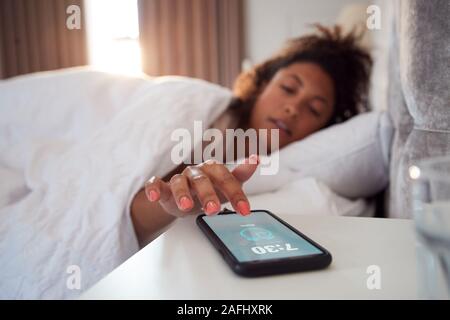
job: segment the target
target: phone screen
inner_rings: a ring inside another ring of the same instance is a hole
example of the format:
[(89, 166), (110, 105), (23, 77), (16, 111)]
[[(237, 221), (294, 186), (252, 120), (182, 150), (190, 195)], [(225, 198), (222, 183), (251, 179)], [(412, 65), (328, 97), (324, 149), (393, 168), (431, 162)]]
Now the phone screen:
[(238, 261), (243, 262), (305, 256), (310, 255), (321, 254), (324, 252), (306, 240), (270, 215), (263, 211), (255, 211), (248, 216), (243, 216), (236, 214), (229, 214), (214, 216), (205, 216), (202, 218), (232, 253)]

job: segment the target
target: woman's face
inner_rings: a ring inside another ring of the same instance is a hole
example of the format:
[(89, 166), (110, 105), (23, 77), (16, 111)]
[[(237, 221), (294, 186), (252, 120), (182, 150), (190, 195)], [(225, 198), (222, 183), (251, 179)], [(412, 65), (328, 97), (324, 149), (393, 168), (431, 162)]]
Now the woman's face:
[(332, 78), (316, 63), (304, 63), (295, 63), (279, 70), (265, 86), (256, 101), (250, 116), (249, 127), (256, 129), (268, 129), (267, 143), (270, 147), (270, 129), (279, 129), (279, 149), (294, 141), (299, 140), (324, 127), (332, 117), (335, 100), (335, 90)]

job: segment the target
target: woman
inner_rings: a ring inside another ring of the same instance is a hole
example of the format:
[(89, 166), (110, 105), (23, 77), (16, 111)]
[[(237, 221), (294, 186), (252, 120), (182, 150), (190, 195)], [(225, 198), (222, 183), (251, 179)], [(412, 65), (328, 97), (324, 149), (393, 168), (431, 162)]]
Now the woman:
[[(365, 105), (372, 61), (368, 53), (356, 44), (358, 38), (353, 32), (343, 37), (339, 27), (327, 28), (317, 25), (318, 34), (297, 38), (288, 42), (287, 46), (267, 61), (240, 75), (235, 83), (234, 93), (236, 98), (231, 104), (227, 113), (230, 118), (236, 120), (228, 122), (228, 128), (257, 129), (267, 129), (267, 139), (270, 140), (270, 130), (279, 128), (279, 147), (282, 148), (290, 143), (301, 139), (323, 128), (345, 120), (362, 111)], [(235, 210), (242, 215), (250, 215), (250, 205), (242, 189), (242, 184), (252, 176), (258, 165), (258, 155), (253, 154), (231, 172), (222, 164), (213, 161), (209, 161), (193, 166), (181, 166), (163, 178), (152, 177), (136, 195), (131, 205), (131, 215), (136, 233), (141, 246), (153, 239), (171, 222), (176, 218), (202, 210), (210, 216), (219, 212), (221, 202), (229, 201)]]

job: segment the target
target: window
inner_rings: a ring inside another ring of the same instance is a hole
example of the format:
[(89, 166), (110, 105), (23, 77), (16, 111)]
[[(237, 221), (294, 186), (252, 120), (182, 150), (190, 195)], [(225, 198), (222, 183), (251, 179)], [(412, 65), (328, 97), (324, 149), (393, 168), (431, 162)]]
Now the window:
[(89, 64), (96, 69), (110, 72), (126, 74), (138, 74), (142, 72), (140, 45), (139, 44), (139, 26), (138, 17), (137, 0), (86, 0), (86, 23), (88, 39)]

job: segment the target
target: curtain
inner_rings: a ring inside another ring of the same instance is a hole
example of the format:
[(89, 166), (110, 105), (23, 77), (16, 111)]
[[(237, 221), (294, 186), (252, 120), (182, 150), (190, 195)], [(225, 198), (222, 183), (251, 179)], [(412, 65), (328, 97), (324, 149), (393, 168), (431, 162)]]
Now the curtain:
[(226, 86), (231, 87), (241, 68), (242, 50), (242, 0), (138, 0), (140, 39), (142, 54), (143, 71), (152, 76), (167, 75), (181, 75), (199, 78)]
[[(84, 11), (83, 0), (0, 0), (0, 78), (5, 78), (32, 72), (50, 70), (87, 64), (86, 31), (84, 23)], [(80, 7), (81, 29), (67, 29), (66, 20), (71, 14), (65, 12), (70, 5), (76, 5)]]

